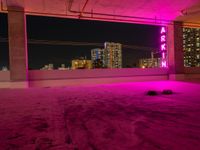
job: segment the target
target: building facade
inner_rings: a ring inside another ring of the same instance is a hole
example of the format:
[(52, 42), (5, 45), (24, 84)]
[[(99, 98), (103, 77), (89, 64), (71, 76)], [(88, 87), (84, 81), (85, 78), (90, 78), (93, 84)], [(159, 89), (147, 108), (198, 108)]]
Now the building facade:
[(184, 59), (184, 66), (187, 67), (200, 67), (200, 28), (183, 28), (183, 43)]
[(110, 42), (106, 42), (104, 43), (105, 55), (106, 55), (105, 64), (107, 67), (108, 68), (122, 68), (122, 45), (119, 43)]
[(95, 48), (97, 49), (92, 49), (91, 52), (91, 57), (93, 68), (106, 68), (105, 60), (106, 60), (105, 50), (100, 48)]

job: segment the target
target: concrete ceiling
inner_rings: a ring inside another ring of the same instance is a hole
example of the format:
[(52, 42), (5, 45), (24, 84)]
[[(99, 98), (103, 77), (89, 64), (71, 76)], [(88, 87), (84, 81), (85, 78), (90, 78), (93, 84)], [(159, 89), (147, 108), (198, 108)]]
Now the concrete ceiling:
[(135, 22), (139, 21), (140, 22), (149, 23), (154, 24), (176, 20), (177, 21), (189, 22), (196, 23), (200, 23), (200, 0), (1, 0), (1, 11), (6, 11), (8, 6), (17, 6), (24, 7), (27, 14), (37, 14), (51, 16), (71, 17), (78, 18), (95, 19), (116, 21)]

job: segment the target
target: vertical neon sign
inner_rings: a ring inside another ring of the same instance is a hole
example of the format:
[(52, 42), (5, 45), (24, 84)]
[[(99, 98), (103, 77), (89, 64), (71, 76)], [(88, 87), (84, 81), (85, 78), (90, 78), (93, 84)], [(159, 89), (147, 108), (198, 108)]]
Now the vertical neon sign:
[(166, 37), (167, 31), (166, 27), (161, 27), (161, 32), (160, 30), (161, 38), (160, 36), (161, 48), (161, 54), (162, 54), (161, 58), (162, 56), (161, 61), (161, 67), (167, 67), (167, 61), (166, 57), (167, 53), (167, 44)]

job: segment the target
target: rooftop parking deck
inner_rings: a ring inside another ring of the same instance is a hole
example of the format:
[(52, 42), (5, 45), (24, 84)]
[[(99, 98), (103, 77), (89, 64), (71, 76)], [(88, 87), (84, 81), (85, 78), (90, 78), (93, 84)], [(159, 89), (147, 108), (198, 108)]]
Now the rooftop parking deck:
[[(62, 150), (66, 149), (73, 150), (156, 150), (199, 150), (200, 148), (200, 93), (200, 82), (195, 81), (189, 82), (161, 81), (155, 82), (133, 82), (117, 84), (92, 85), (88, 86), (72, 86), (52, 88), (5, 89), (0, 89), (0, 145), (1, 149), (40, 150)], [(165, 89), (171, 89), (174, 93), (171, 95), (163, 95), (161, 92)], [(159, 93), (155, 96), (150, 96), (146, 95), (148, 90), (154, 90)]]

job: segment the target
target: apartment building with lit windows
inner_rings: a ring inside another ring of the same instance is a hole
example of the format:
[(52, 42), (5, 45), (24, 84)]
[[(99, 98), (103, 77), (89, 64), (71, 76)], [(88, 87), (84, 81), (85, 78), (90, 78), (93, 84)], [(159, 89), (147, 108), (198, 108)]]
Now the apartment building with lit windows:
[(108, 68), (122, 68), (122, 44), (118, 43), (110, 42), (105, 42), (104, 45), (105, 52), (106, 58), (105, 63)]
[(200, 67), (200, 28), (183, 28), (183, 43), (184, 59), (184, 66), (187, 67)]

